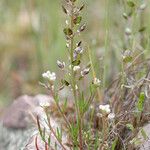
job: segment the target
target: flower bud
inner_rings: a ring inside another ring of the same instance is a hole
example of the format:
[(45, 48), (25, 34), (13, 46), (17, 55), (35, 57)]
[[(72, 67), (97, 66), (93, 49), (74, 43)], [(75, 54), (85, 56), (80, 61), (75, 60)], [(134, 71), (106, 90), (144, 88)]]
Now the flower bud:
[(82, 72), (81, 70), (81, 75), (82, 77), (86, 75), (90, 72), (90, 68), (85, 68)]
[(146, 8), (146, 4), (144, 3), (140, 6), (140, 10), (144, 10)]
[(64, 69), (65, 67), (65, 62), (60, 62), (62, 61), (57, 60), (57, 64), (60, 69)]
[(99, 86), (100, 86), (101, 80), (97, 78), (94, 78), (93, 83), (94, 85)]
[(74, 72), (78, 71), (79, 69), (80, 71), (80, 66), (74, 66), (73, 69)]
[(130, 36), (132, 32), (130, 28), (126, 28), (125, 30), (125, 34), (129, 36), (129, 34)]

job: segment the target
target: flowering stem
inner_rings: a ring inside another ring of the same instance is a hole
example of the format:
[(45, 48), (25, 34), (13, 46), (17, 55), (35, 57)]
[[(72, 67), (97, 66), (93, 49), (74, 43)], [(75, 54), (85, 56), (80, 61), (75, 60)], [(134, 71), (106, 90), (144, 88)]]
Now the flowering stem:
[[(77, 122), (79, 126), (79, 142), (80, 150), (81, 150), (83, 149), (82, 142), (83, 144), (82, 139), (82, 121), (79, 110), (78, 103), (77, 99), (76, 86), (75, 74), (73, 68), (74, 66), (72, 64), (73, 60), (74, 44), (74, 35), (72, 35), (71, 38), (70, 46), (70, 50), (71, 66), (71, 72), (72, 86), (74, 98), (76, 110), (77, 120)], [(70, 27), (73, 32), (74, 26), (73, 20), (74, 14), (74, 2), (72, 2), (71, 7), (71, 19), (70, 17), (71, 21), (71, 27)]]
[[(91, 56), (91, 51), (89, 47), (88, 48), (88, 53), (91, 66), (93, 77), (94, 80), (96, 78), (96, 74), (94, 68)], [(97, 90), (98, 98), (101, 103), (102, 103), (101, 92), (100, 93), (100, 88), (98, 86)]]

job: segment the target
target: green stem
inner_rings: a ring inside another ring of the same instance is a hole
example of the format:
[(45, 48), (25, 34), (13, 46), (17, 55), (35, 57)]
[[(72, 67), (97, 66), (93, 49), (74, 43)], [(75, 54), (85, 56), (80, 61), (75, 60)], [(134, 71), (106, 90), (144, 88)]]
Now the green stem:
[[(77, 99), (76, 86), (75, 74), (73, 70), (73, 66), (72, 64), (73, 60), (74, 44), (74, 35), (71, 37), (70, 50), (71, 66), (71, 72), (72, 82), (72, 86), (74, 98), (76, 110), (77, 120), (77, 122), (79, 126), (79, 144), (80, 150), (82, 150), (83, 146), (82, 145), (83, 141), (82, 143), (82, 120), (80, 114), (78, 103)], [(72, 3), (71, 8), (72, 6), (71, 11), (71, 29), (73, 32), (74, 25), (73, 21), (74, 13), (73, 15), (74, 7), (74, 3)]]
[(105, 17), (106, 15), (105, 25), (106, 29), (105, 30), (105, 46), (104, 61), (104, 66), (103, 81), (103, 87), (105, 90), (107, 78), (107, 71), (108, 67), (107, 62), (107, 54), (109, 53), (108, 48), (109, 50), (109, 8), (110, 10), (109, 5), (109, 0), (106, 0), (106, 13)]

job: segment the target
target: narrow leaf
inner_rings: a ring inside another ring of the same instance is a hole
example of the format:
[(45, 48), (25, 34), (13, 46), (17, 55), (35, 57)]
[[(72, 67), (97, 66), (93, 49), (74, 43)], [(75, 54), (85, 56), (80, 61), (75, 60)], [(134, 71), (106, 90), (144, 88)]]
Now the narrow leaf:
[(143, 110), (144, 103), (145, 97), (145, 93), (143, 92), (141, 92), (140, 95), (137, 105), (138, 111), (142, 112)]
[(134, 130), (134, 128), (132, 124), (126, 124), (126, 127), (132, 131)]
[(118, 140), (118, 138), (115, 138), (115, 139), (112, 144), (111, 150), (115, 150)]
[(73, 20), (73, 23), (76, 24), (80, 24), (80, 23), (82, 19), (82, 17), (81, 16), (77, 16), (79, 17), (75, 17)]

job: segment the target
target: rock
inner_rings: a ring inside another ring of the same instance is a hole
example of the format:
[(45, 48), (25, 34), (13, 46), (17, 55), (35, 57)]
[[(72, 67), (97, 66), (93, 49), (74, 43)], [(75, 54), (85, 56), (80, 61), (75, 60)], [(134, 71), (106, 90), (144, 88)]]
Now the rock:
[(26, 128), (30, 125), (32, 121), (30, 120), (32, 119), (30, 114), (34, 112), (37, 107), (39, 107), (41, 102), (48, 102), (52, 101), (52, 98), (50, 96), (44, 95), (38, 95), (34, 97), (26, 95), (24, 95), (15, 100), (6, 110), (3, 114), (2, 117), (2, 121), (4, 126), (8, 128), (12, 128), (16, 129), (20, 128), (22, 129)]
[(2, 116), (2, 121), (5, 127), (10, 128), (17, 128), (15, 129), (22, 128), (26, 128), (28, 123), (27, 114), (27, 110), (29, 110), (31, 106), (30, 105), (32, 98), (32, 97), (25, 95), (26, 96), (22, 96), (15, 100), (12, 105), (9, 106), (6, 110)]
[[(52, 107), (53, 101), (53, 100), (50, 96), (46, 95), (38, 95), (34, 97), (26, 95), (24, 95), (15, 100), (7, 109), (7, 110), (3, 113), (2, 118), (0, 121), (0, 150), (36, 150), (35, 141), (37, 139), (39, 149), (45, 149), (45, 144), (40, 137), (36, 122), (36, 117), (38, 114), (41, 127), (41, 128), (45, 128), (45, 134), (46, 136), (51, 135), (51, 145), (54, 149), (55, 146), (55, 142), (58, 146), (58, 149), (62, 150), (61, 149), (57, 141), (54, 136), (49, 129), (46, 122), (45, 123), (46, 117), (46, 115), (43, 109), (40, 105), (42, 103), (46, 103), (48, 102)], [(58, 124), (57, 119), (58, 118), (50, 117), (51, 123), (51, 125), (54, 130), (61, 127), (60, 122), (60, 118)], [(64, 132), (62, 136), (62, 140), (65, 144), (66, 142), (66, 135)]]
[(2, 123), (0, 123), (0, 150), (24, 150), (24, 148), (27, 143), (29, 138), (31, 137), (32, 133), (34, 133), (35, 129), (36, 128), (30, 127), (32, 128), (21, 129), (17, 129), (7, 128), (2, 125)]

